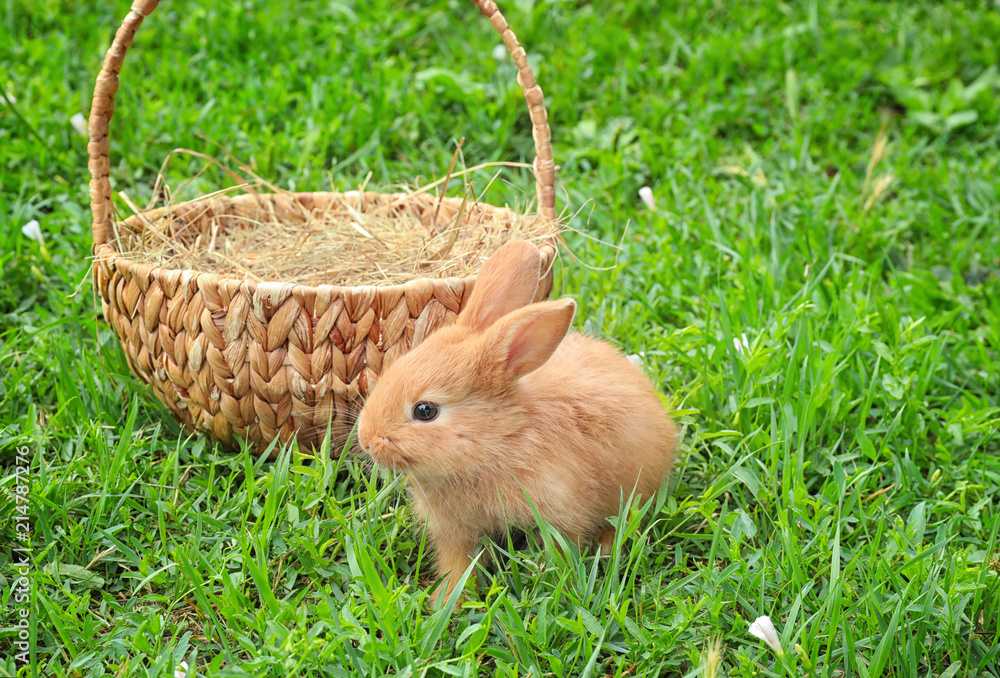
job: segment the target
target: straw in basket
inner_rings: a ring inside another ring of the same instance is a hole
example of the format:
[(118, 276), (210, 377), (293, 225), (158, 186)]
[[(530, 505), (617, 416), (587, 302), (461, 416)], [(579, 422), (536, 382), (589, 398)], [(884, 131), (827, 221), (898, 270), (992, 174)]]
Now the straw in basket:
[[(208, 272), (153, 266), (134, 261), (115, 247), (113, 232), (141, 233), (146, 224), (163, 215), (163, 207), (116, 222), (110, 185), (109, 130), (124, 57), (144, 19), (158, 6), (160, 0), (136, 0), (114, 39), (97, 80), (89, 122), (90, 189), (93, 218), (94, 285), (101, 298), (104, 316), (117, 332), (131, 370), (146, 382), (180, 422), (208, 433), (229, 446), (240, 436), (262, 453), (274, 439), (285, 443), (296, 437), (301, 448), (319, 448), (329, 426), (333, 432), (332, 450), (336, 454), (348, 435), (362, 401), (386, 366), (436, 329), (453, 321), (469, 296), (475, 278), (414, 279), (400, 285), (354, 287), (325, 284), (310, 286), (284, 281), (258, 281), (226, 277)], [(494, 217), (515, 220), (512, 210), (480, 203), (467, 210), (460, 198), (435, 198), (426, 194), (355, 193), (272, 193), (205, 197), (170, 207), (172, 222), (197, 229), (199, 221), (250, 207), (277, 210), (292, 199), (308, 210), (346, 204), (359, 211), (372, 204), (392, 204), (395, 213), (417, 218), (432, 229), (446, 219)], [(519, 42), (492, 0), (471, 0), (500, 34), (516, 65), (532, 121), (536, 155), (534, 167), (539, 215), (531, 225), (542, 237), (539, 248), (546, 273), (537, 293), (538, 300), (547, 297), (552, 287), (551, 265), (556, 255), (555, 172), (544, 98)]]

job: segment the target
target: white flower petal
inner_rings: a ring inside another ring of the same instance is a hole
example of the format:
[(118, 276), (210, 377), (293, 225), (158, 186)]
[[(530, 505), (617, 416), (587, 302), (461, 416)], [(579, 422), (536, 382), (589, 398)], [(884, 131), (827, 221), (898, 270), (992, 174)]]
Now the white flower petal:
[(780, 656), (784, 658), (785, 653), (781, 645), (778, 634), (769, 616), (764, 615), (757, 618), (749, 627), (749, 632), (756, 637), (762, 640), (770, 646), (772, 650)]
[(179, 666), (175, 669), (174, 674), (174, 678), (187, 678), (187, 673), (188, 665), (186, 662), (182, 661)]
[(750, 348), (748, 339), (746, 333), (742, 333), (739, 337), (733, 337), (733, 343), (737, 352), (741, 357), (745, 357), (749, 352)]
[(640, 198), (650, 211), (656, 211), (656, 201), (651, 188), (647, 186), (644, 186), (639, 189), (638, 194)]
[(497, 44), (493, 49), (492, 54), (495, 60), (499, 61), (503, 61), (507, 58), (508, 52), (504, 44)]
[(636, 366), (642, 368), (643, 364), (642, 356), (635, 354), (630, 354), (626, 356), (626, 357), (629, 362)]
[(82, 136), (89, 138), (88, 122), (86, 118), (83, 114), (78, 112), (70, 118), (70, 123), (76, 132)]
[(44, 244), (44, 239), (41, 231), (39, 222), (36, 220), (31, 220), (21, 228), (22, 233), (27, 237), (41, 244)]

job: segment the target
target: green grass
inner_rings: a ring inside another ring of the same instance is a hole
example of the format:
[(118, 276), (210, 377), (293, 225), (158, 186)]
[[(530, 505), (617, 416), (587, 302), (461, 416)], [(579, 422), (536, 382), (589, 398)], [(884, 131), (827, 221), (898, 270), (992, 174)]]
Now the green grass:
[[(184, 435), (128, 369), (110, 328), (95, 317), (87, 273), (90, 248), (85, 141), (68, 124), (73, 113), (86, 113), (100, 59), (129, 3), (1, 0), (0, 85), (15, 100), (0, 104), (0, 486), (0, 624), (14, 624), (14, 448), (29, 445), (36, 668), (44, 676), (171, 676), (182, 660), (203, 676), (479, 675), (586, 676), (695, 676), (702, 649), (716, 636), (726, 645), (721, 672), (729, 676), (1000, 676), (1000, 108), (1000, 8), (991, 2), (670, 3), (509, 0), (501, 5), (531, 55), (549, 101), (564, 207), (580, 213), (570, 225), (590, 237), (623, 244), (616, 269), (596, 271), (563, 257), (556, 290), (579, 300), (578, 327), (645, 356), (645, 367), (675, 405), (684, 436), (669, 497), (620, 517), (619, 548), (607, 559), (527, 545), (495, 544), (500, 566), (480, 576), (479, 591), (452, 615), (427, 609), (428, 552), (410, 522), (401, 481), (368, 473), (357, 459), (310, 461), (292, 449), (273, 464)], [(164, 155), (177, 146), (213, 153), (216, 139), (283, 187), (305, 191), (381, 186), (444, 174), (459, 136), (468, 162), (531, 160), (529, 121), (509, 63), (491, 56), (498, 41), (470, 4), (458, 0), (198, 3), (166, 1), (140, 32), (126, 63), (112, 135), (113, 185), (143, 204)], [(746, 629), (764, 613), (774, 620), (788, 654), (782, 662)], [(568, 246), (593, 268), (613, 264), (615, 251), (573, 232)], [(12, 675), (14, 633), (0, 629), (0, 675)], [(523, 200), (524, 177), (498, 189), (494, 202)], [(20, 234), (30, 219), (41, 221), (45, 250)], [(636, 197), (640, 186), (651, 185), (660, 209), (651, 213)], [(223, 179), (206, 175), (195, 188), (212, 191)], [(889, 144), (873, 156), (880, 128)]]

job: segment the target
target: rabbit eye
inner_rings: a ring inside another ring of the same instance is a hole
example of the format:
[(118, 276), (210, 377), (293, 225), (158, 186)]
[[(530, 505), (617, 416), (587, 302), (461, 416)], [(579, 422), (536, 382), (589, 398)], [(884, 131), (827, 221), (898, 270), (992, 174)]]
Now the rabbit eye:
[(420, 402), (415, 405), (413, 409), (413, 417), (419, 421), (430, 421), (436, 418), (439, 413), (439, 407), (437, 404), (429, 402)]

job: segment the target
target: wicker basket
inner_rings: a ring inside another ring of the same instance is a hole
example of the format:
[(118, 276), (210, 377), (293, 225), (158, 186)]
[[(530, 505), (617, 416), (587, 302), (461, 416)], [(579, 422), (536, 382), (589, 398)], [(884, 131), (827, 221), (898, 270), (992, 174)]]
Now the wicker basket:
[[(436, 329), (453, 321), (470, 294), (475, 278), (415, 279), (402, 285), (379, 287), (308, 286), (279, 281), (257, 282), (189, 270), (173, 270), (138, 264), (117, 251), (108, 237), (114, 227), (140, 232), (150, 213), (116, 223), (111, 199), (109, 133), (122, 62), (142, 21), (158, 6), (160, 0), (136, 0), (114, 39), (97, 80), (89, 122), (89, 146), (93, 224), (94, 284), (101, 298), (104, 316), (116, 330), (132, 371), (149, 384), (178, 420), (231, 445), (241, 436), (262, 453), (275, 438), (284, 443), (297, 436), (300, 446), (318, 448), (332, 420), (334, 454), (342, 446), (362, 401), (384, 367)], [(554, 192), (555, 169), (543, 96), (521, 46), (492, 0), (472, 0), (502, 37), (516, 65), (532, 121), (536, 155), (534, 167), (540, 217), (533, 228), (549, 230), (540, 248), (546, 273), (537, 297), (546, 298), (552, 286), (551, 265), (556, 255)], [(304, 207), (348, 201), (354, 204), (391, 199), (426, 223), (439, 202), (425, 195), (408, 196), (353, 192), (293, 194)], [(190, 219), (228, 208), (241, 199), (288, 201), (288, 195), (260, 194), (231, 197), (209, 197), (170, 208), (176, 211), (190, 207)], [(460, 198), (442, 200), (439, 218), (452, 218), (459, 210)], [(504, 209), (480, 203), (466, 218), (485, 212), (505, 218)]]

